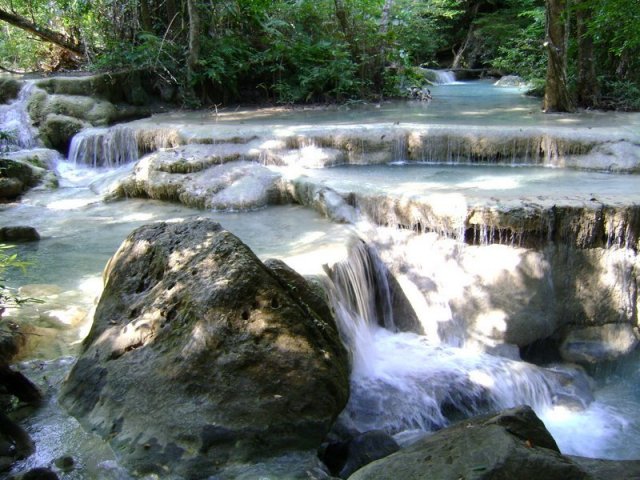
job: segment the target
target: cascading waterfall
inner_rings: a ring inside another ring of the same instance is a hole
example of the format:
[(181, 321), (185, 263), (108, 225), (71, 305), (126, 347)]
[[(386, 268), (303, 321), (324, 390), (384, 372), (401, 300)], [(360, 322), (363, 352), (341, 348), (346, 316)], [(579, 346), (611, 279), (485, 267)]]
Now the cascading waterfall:
[(402, 436), (414, 430), (429, 432), (445, 427), (451, 422), (477, 414), (525, 404), (530, 405), (539, 412), (544, 412), (571, 397), (571, 401), (585, 405), (591, 400), (576, 393), (571, 384), (583, 378), (574, 371), (563, 371), (543, 368), (524, 362), (441, 344), (435, 339), (409, 332), (394, 332), (396, 321), (391, 301), (392, 293), (389, 288), (388, 271), (373, 248), (361, 242), (352, 247), (348, 260), (329, 269), (331, 299), (343, 339), (351, 353), (352, 363), (351, 398), (341, 417), (342, 421), (361, 431), (380, 429)]
[(13, 101), (5, 105), (0, 105), (0, 131), (8, 135), (8, 139), (0, 139), (0, 147), (12, 149), (26, 149), (36, 147), (38, 144), (35, 131), (31, 125), (31, 121), (27, 109), (28, 100), (34, 88), (34, 84), (30, 82), (26, 82), (20, 91), (18, 97)]
[(452, 71), (438, 70), (434, 70), (437, 84), (450, 84), (456, 82), (455, 73)]
[(74, 136), (71, 142), (69, 153), (69, 161), (74, 164), (90, 166), (94, 168), (103, 167), (111, 168), (138, 161), (138, 145), (134, 131), (126, 126), (115, 126), (110, 128), (86, 128)]

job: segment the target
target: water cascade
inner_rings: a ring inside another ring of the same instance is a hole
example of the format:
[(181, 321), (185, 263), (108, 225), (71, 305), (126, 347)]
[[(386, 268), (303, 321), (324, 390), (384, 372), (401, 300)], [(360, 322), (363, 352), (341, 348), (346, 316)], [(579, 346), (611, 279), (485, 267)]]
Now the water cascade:
[[(582, 369), (566, 363), (533, 364), (520, 359), (527, 346), (570, 328), (623, 325), (634, 338), (637, 315), (637, 260), (640, 202), (635, 176), (610, 172), (637, 172), (640, 116), (612, 117), (610, 128), (597, 126), (597, 114), (538, 117), (531, 100), (515, 96), (506, 89), (487, 95), (488, 84), (480, 82), (472, 87), (462, 84), (433, 86), (433, 102), (390, 102), (351, 110), (228, 112), (173, 112), (112, 127), (85, 129), (73, 138), (68, 160), (56, 164), (60, 188), (32, 190), (15, 203), (0, 205), (5, 221), (33, 226), (42, 234), (40, 243), (15, 247), (32, 264), (24, 278), (12, 271), (8, 280), (46, 303), (3, 314), (35, 333), (45, 346), (29, 346), (31, 356), (49, 359), (74, 354), (89, 325), (94, 298), (100, 291), (100, 271), (129, 231), (142, 224), (205, 215), (216, 219), (246, 242), (261, 258), (278, 257), (303, 274), (327, 275), (327, 289), (352, 361), (351, 397), (338, 422), (360, 431), (382, 428), (403, 442), (475, 414), (527, 403), (535, 409), (566, 454), (619, 459), (640, 458), (637, 359), (630, 360), (632, 374), (590, 378)], [(50, 464), (69, 439), (68, 434), (44, 435), (60, 425), (74, 431), (71, 443), (95, 449), (53, 401), (27, 426), (40, 444), (38, 454), (16, 468)], [(25, 117), (15, 123), (17, 111), (25, 112), (28, 85), (10, 106), (0, 106), (0, 129), (15, 131), (29, 124)], [(93, 458), (126, 479), (108, 450), (74, 453), (82, 464)], [(26, 148), (36, 144), (30, 129), (8, 148)], [(121, 202), (102, 202), (115, 183), (126, 193)], [(70, 366), (68, 357), (50, 366), (61, 379)], [(263, 189), (265, 201), (247, 203), (242, 198)], [(85, 478), (113, 478), (99, 473)], [(554, 167), (581, 167), (581, 171)]]
[[(339, 327), (352, 356), (351, 397), (339, 421), (360, 431), (382, 429), (394, 435), (401, 442), (421, 436), (472, 415), (526, 404), (532, 406), (544, 420), (565, 453), (589, 456), (602, 456), (604, 451), (610, 455), (612, 434), (624, 420), (621, 412), (592, 396), (589, 380), (580, 368), (556, 365), (544, 368), (513, 358), (491, 355), (472, 348), (457, 348), (431, 334), (422, 335), (409, 331), (398, 331), (398, 307), (393, 305), (393, 290), (390, 286), (389, 271), (372, 246), (359, 241), (352, 247), (349, 259), (329, 269), (331, 301), (339, 322)], [(621, 447), (626, 440), (616, 440), (619, 458), (634, 458), (635, 450)], [(582, 430), (580, 442), (574, 438), (575, 432), (590, 421), (599, 426), (592, 434)], [(612, 432), (603, 432), (605, 425), (611, 425)]]
[(35, 147), (38, 143), (36, 138), (34, 129), (31, 126), (31, 121), (27, 109), (28, 100), (34, 87), (33, 83), (27, 81), (20, 91), (17, 98), (8, 104), (4, 105), (0, 105), (0, 132), (10, 135), (8, 139), (0, 139), (0, 149), (4, 144), (7, 148), (14, 149), (26, 149)]
[(111, 168), (138, 161), (138, 144), (134, 131), (126, 126), (116, 126), (109, 128), (87, 128), (75, 135), (72, 139), (69, 151), (69, 161), (75, 164), (90, 166), (94, 168), (101, 167)]
[(451, 84), (456, 82), (455, 74), (453, 71), (439, 70), (434, 70), (435, 75), (436, 79), (436, 83), (442, 85), (447, 84)]

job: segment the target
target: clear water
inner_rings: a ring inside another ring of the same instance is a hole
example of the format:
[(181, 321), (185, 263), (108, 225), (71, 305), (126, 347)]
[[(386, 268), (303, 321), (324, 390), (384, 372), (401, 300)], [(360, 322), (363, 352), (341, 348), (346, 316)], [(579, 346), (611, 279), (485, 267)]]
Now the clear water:
[(307, 126), (392, 123), (444, 124), (494, 126), (519, 126), (614, 127), (620, 131), (636, 131), (640, 125), (640, 114), (586, 111), (570, 115), (541, 113), (541, 99), (525, 95), (523, 89), (515, 87), (496, 87), (491, 80), (430, 86), (433, 98), (430, 102), (410, 100), (391, 100), (378, 103), (357, 103), (350, 105), (319, 107), (302, 107), (263, 109), (258, 110), (223, 108), (217, 111), (175, 112), (153, 116), (151, 122), (144, 120), (132, 123), (142, 125), (169, 126), (173, 125), (186, 126), (195, 130), (209, 128), (213, 125), (220, 127), (232, 126), (244, 128), (266, 126), (270, 129), (291, 126), (302, 127)]
[(322, 169), (305, 170), (304, 174), (320, 181), (332, 188), (344, 193), (355, 192), (366, 194), (386, 194), (408, 196), (424, 196), (439, 194), (463, 196), (468, 199), (497, 204), (512, 201), (549, 201), (566, 203), (599, 201), (609, 204), (623, 203), (628, 204), (640, 203), (639, 178), (634, 175), (589, 172), (567, 169), (524, 166), (483, 166), (400, 163), (389, 165), (340, 166)]
[[(200, 216), (212, 217), (245, 241), (261, 258), (280, 257), (301, 273), (319, 274), (323, 264), (333, 264), (346, 258), (346, 245), (353, 234), (352, 227), (332, 224), (312, 211), (296, 206), (270, 207), (259, 211), (239, 213), (217, 213), (192, 210), (179, 205), (132, 199), (111, 203), (101, 202), (102, 195), (113, 182), (130, 171), (132, 165), (109, 169), (91, 169), (65, 162), (57, 165), (63, 183), (57, 191), (33, 190), (18, 203), (0, 205), (2, 225), (26, 224), (36, 227), (43, 237), (39, 243), (16, 246), (19, 255), (33, 263), (25, 273), (9, 272), (10, 283), (25, 293), (45, 299), (45, 303), (6, 314), (27, 324), (42, 341), (33, 345), (30, 355), (48, 361), (23, 365), (45, 383), (50, 382), (51, 398), (46, 409), (29, 421), (28, 429), (42, 447), (24, 466), (46, 465), (62, 453), (77, 448), (90, 478), (126, 478), (106, 446), (80, 430), (76, 422), (64, 416), (55, 403), (55, 385), (69, 366), (68, 354), (74, 354), (91, 320), (91, 310), (101, 289), (101, 273), (104, 265), (132, 229), (154, 221), (171, 221)], [(495, 408), (523, 402), (534, 405), (565, 453), (606, 458), (640, 458), (640, 438), (638, 362), (630, 363), (630, 373), (597, 376), (596, 402), (579, 412), (554, 407), (549, 398), (555, 386), (545, 373), (523, 362), (495, 357), (413, 334), (393, 334), (364, 320), (351, 326), (358, 343), (353, 379), (356, 420), (368, 428), (389, 428), (398, 434), (417, 428), (428, 429), (444, 420), (432, 400), (454, 384), (471, 399), (486, 401), (487, 388)], [(602, 127), (621, 133), (639, 131), (640, 115), (586, 112), (576, 115), (542, 115), (538, 100), (525, 96), (516, 88), (495, 88), (489, 81), (434, 86), (432, 102), (392, 101), (378, 104), (317, 108), (172, 112), (130, 124), (142, 128), (176, 128), (195, 138), (215, 133), (250, 138), (253, 134), (287, 132), (307, 126), (325, 125), (328, 129), (380, 123), (400, 123), (473, 125)], [(549, 169), (428, 165), (389, 165), (374, 167), (345, 167), (305, 172), (338, 190), (401, 195), (443, 194), (494, 202), (556, 199), (586, 203), (592, 198), (638, 203), (636, 177)], [(447, 318), (446, 302), (427, 311), (433, 323)], [(434, 256), (434, 268), (447, 267), (444, 257), (440, 264)], [(88, 163), (100, 165), (91, 149)], [(405, 257), (422, 254), (418, 251), (407, 251)], [(61, 478), (82, 478), (72, 473)]]

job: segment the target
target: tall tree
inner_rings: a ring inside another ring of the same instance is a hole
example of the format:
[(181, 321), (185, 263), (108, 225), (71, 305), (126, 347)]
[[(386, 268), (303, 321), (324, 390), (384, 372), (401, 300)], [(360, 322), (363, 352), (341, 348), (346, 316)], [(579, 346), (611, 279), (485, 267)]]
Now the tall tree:
[(190, 88), (194, 87), (194, 75), (197, 69), (200, 55), (201, 23), (197, 0), (187, 0), (187, 5), (189, 20), (189, 37), (188, 48), (187, 69), (187, 73), (189, 85)]
[(546, 32), (545, 45), (547, 52), (547, 68), (543, 110), (547, 112), (569, 112), (575, 109), (567, 87), (566, 50), (566, 30), (567, 0), (546, 0)]

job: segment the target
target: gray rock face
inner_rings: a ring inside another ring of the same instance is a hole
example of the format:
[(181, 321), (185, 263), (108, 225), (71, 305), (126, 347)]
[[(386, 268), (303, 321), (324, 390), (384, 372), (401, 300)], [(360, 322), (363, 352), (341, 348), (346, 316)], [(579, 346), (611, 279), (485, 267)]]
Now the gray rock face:
[(367, 465), (348, 478), (352, 480), (400, 478), (404, 480), (436, 479), (440, 480), (513, 479), (577, 480), (591, 478), (588, 473), (560, 453), (555, 442), (542, 423), (529, 407), (517, 407), (493, 416), (477, 417), (436, 433), (390, 456)]
[(175, 474), (190, 478), (204, 478), (231, 463), (271, 457), (284, 451), (316, 449), (348, 398), (348, 361), (335, 325), (326, 308), (313, 308), (318, 301), (302, 278), (280, 263), (274, 271), (264, 265), (239, 239), (209, 219), (176, 224), (158, 224), (142, 227), (132, 233), (109, 263), (105, 271), (106, 285), (96, 310), (93, 327), (84, 344), (84, 349), (63, 388), (60, 401), (87, 427), (108, 438), (124, 465), (136, 474), (154, 472), (161, 475)]

